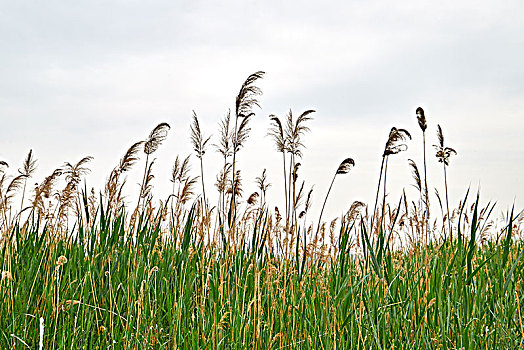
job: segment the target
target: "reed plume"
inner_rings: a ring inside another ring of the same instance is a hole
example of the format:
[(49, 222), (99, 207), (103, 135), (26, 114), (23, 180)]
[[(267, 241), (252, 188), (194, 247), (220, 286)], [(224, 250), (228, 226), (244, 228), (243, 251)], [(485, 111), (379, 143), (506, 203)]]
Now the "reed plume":
[(23, 209), (23, 205), (25, 197), (26, 187), (27, 183), (27, 179), (31, 178), (36, 170), (37, 168), (37, 164), (36, 166), (37, 161), (34, 157), (32, 151), (33, 150), (30, 150), (23, 164), (22, 168), (18, 170), (19, 174), (25, 176), (24, 181), (22, 193), (22, 195), (20, 207), (20, 213), (21, 213)]
[(419, 107), (416, 109), (416, 113), (419, 126), (424, 133), (427, 128), (427, 124), (423, 108)]
[[(6, 232), (12, 229), (10, 224), (11, 220), (11, 202), (13, 198), (20, 189), (26, 177), (25, 175), (19, 175), (15, 177), (11, 180), (4, 193), (3, 188), (4, 183), (7, 179), (6, 174), (2, 172), (0, 179), (0, 210), (2, 213), (3, 225), (0, 226), (0, 229), (4, 229)], [(9, 217), (8, 219), (7, 212), (9, 212)]]
[(161, 144), (167, 137), (168, 132), (170, 128), (169, 124), (165, 123), (160, 123), (152, 130), (148, 137), (144, 142), (144, 152), (146, 155), (146, 162), (144, 170), (144, 174), (140, 189), (137, 206), (136, 210), (138, 211), (140, 207), (140, 203), (146, 182), (148, 174), (147, 174), (149, 167), (149, 156), (156, 151)]
[(65, 176), (65, 180), (73, 185), (75, 190), (81, 181), (82, 177), (90, 172), (89, 168), (85, 167), (86, 164), (93, 160), (93, 156), (88, 156), (81, 159), (78, 163), (74, 164), (74, 165), (68, 162), (65, 163), (62, 169)]
[(86, 156), (74, 165), (66, 161), (62, 169), (62, 172), (65, 176), (66, 185), (59, 195), (60, 205), (58, 212), (58, 222), (61, 223), (67, 222), (69, 209), (74, 208), (77, 214), (80, 212), (80, 205), (81, 201), (79, 192), (78, 191), (78, 185), (80, 184), (82, 177), (90, 172), (90, 169), (85, 166), (88, 163), (94, 158), (90, 156)]
[[(231, 180), (226, 190), (226, 193), (231, 195), (233, 197), (242, 197), (243, 190), (242, 187), (242, 182), (240, 172), (240, 170), (236, 170), (236, 175), (232, 178), (235, 180)], [(234, 201), (236, 202), (236, 198)], [(235, 181), (234, 183), (232, 182)]]
[(150, 163), (147, 169), (146, 174), (145, 181), (141, 191), (140, 196), (145, 202), (143, 203), (146, 203), (150, 201), (152, 188), (152, 180), (154, 179), (154, 175), (152, 173), (152, 168), (154, 164), (155, 160), (154, 158)]
[[(2, 197), (3, 200), (1, 204), (0, 209), (6, 210), (10, 207), (10, 203), (12, 199), (16, 194), (23, 186), (24, 180), (26, 179), (26, 175), (20, 174), (12, 179), (8, 185)], [(6, 181), (5, 180), (5, 174), (3, 174), (2, 177), (2, 182)]]
[(42, 214), (46, 214), (46, 209), (44, 201), (45, 199), (49, 199), (51, 197), (52, 191), (58, 180), (62, 174), (62, 169), (55, 169), (52, 174), (46, 177), (43, 182), (36, 186), (35, 190), (35, 194), (32, 205), (32, 210)]
[(259, 196), (259, 194), (258, 192), (254, 192), (248, 197), (247, 201), (246, 201), (248, 205), (255, 205), (258, 200)]
[(139, 153), (141, 147), (144, 143), (144, 141), (139, 141), (132, 145), (126, 152), (123, 158), (119, 161), (118, 171), (121, 173), (129, 171), (131, 168), (139, 159), (138, 153)]
[(350, 224), (354, 222), (360, 214), (362, 209), (365, 207), (365, 204), (359, 201), (354, 201), (347, 212), (344, 218), (347, 223)]
[(193, 177), (193, 178), (188, 177), (184, 179), (183, 186), (180, 193), (179, 198), (179, 200), (182, 205), (188, 202), (194, 194), (194, 189), (193, 189), (197, 181), (197, 177)]
[(167, 134), (170, 128), (169, 124), (165, 123), (159, 123), (151, 132), (147, 140), (145, 140), (144, 147), (144, 153), (149, 155), (155, 152), (161, 144), (167, 138)]
[[(186, 156), (182, 162), (177, 154), (171, 174), (171, 178), (170, 180), (173, 184), (172, 196), (174, 196), (177, 200), (175, 209), (178, 213), (180, 204), (185, 204), (186, 201), (190, 199), (190, 197), (193, 193), (193, 188), (197, 178), (190, 178), (189, 173), (191, 169), (190, 162), (190, 155)], [(178, 183), (178, 188), (175, 196), (175, 187)]]
[(105, 186), (105, 193), (108, 203), (108, 210), (114, 215), (122, 203), (122, 190), (126, 180), (121, 180), (121, 175), (126, 172), (128, 172), (139, 159), (138, 155), (143, 146), (144, 141), (139, 141), (132, 145), (126, 152), (124, 156), (120, 160), (118, 164), (111, 172)]
[(413, 186), (419, 191), (421, 199), (423, 197), (422, 192), (422, 187), (420, 174), (417, 166), (415, 162), (411, 159), (409, 159), (408, 162), (411, 169), (412, 176), (415, 182), (415, 184)]
[(306, 226), (307, 220), (306, 222), (307, 216), (307, 215), (311, 206), (312, 196), (314, 188), (314, 186), (312, 186), (309, 191), (306, 198), (304, 206), (304, 209), (300, 212), (299, 217), (299, 219), (303, 219), (304, 230), (306, 230)]
[(190, 159), (190, 155), (188, 155), (181, 163), (179, 157), (177, 154), (174, 165), (172, 169), (171, 180), (170, 180), (174, 185), (177, 181), (180, 182), (184, 182), (189, 176), (189, 172), (191, 169), (190, 162), (189, 164)]
[(230, 172), (231, 172), (231, 164), (227, 163), (224, 169), (222, 169), (216, 178), (216, 182), (215, 185), (220, 195), (224, 195), (226, 187)]
[(260, 205), (260, 210), (265, 205), (266, 193), (268, 189), (273, 185), (267, 181), (266, 169), (264, 169), (261, 175), (261, 176), (256, 178), (255, 181), (260, 191), (261, 196)]

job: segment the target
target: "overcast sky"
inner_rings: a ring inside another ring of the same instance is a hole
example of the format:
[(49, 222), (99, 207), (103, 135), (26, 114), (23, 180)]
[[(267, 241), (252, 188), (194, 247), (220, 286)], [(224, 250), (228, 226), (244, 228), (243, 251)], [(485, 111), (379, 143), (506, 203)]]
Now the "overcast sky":
[[(256, 189), (254, 180), (266, 167), (273, 186), (268, 194), (271, 204), (283, 206), (280, 158), (266, 134), (271, 113), (283, 117), (291, 108), (296, 115), (309, 108), (317, 111), (304, 140), (307, 147), (299, 176), (310, 186), (315, 184), (313, 218), (317, 214), (337, 165), (346, 157), (354, 158), (357, 166), (347, 175), (338, 177), (324, 218), (331, 219), (345, 212), (355, 199), (373, 204), (384, 143), (392, 126), (408, 129), (414, 135), (407, 152), (392, 157), (388, 171), (390, 200), (396, 202), (404, 187), (411, 199), (416, 200), (407, 159), (412, 158), (422, 167), (422, 136), (415, 117), (415, 107), (422, 106), (426, 111), (428, 126), (429, 185), (443, 191), (442, 167), (433, 156), (437, 124), (442, 125), (447, 145), (458, 150), (449, 167), (450, 206), (455, 208), (469, 186), (480, 191), (483, 202), (498, 201), (498, 213), (515, 203), (521, 209), (524, 202), (524, 20), (523, 1), (342, 1), (338, 2), (256, 1), (8, 1), (0, 0), (0, 159), (10, 163), (9, 173), (14, 174), (31, 148), (40, 162), (34, 182), (38, 182), (66, 161), (75, 162), (88, 154), (94, 157), (86, 184), (99, 190), (113, 167), (131, 144), (146, 137), (159, 122), (168, 122), (172, 127), (168, 138), (156, 154), (154, 190), (163, 199), (170, 190), (170, 170), (177, 154), (190, 154), (189, 125), (193, 109), (198, 114), (203, 131), (217, 143), (219, 121), (233, 106), (238, 89), (248, 75), (262, 69), (267, 75), (259, 84), (264, 93), (252, 125), (252, 134), (238, 157), (247, 196)], [(206, 187), (210, 193), (221, 165), (219, 156), (211, 148), (204, 159)], [(127, 189), (133, 202), (143, 169), (143, 161), (130, 172)], [(193, 156), (193, 173), (198, 176), (198, 164)]]

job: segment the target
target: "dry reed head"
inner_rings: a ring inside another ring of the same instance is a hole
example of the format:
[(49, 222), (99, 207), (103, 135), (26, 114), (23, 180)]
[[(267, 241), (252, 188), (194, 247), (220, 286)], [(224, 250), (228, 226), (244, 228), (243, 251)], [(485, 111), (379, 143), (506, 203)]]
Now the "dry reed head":
[(33, 201), (33, 207), (43, 211), (44, 209), (44, 200), (50, 197), (53, 188), (59, 178), (62, 174), (62, 169), (56, 169), (52, 174), (46, 177), (42, 183), (35, 188), (35, 197)]
[(63, 190), (59, 194), (59, 200), (60, 204), (59, 213), (59, 217), (61, 220), (66, 218), (69, 209), (73, 207), (74, 202), (77, 193), (75, 184), (72, 182), (68, 182)]
[(443, 149), (444, 145), (444, 138), (441, 126), (438, 123), (437, 128), (437, 137), (439, 142), (438, 146), (442, 147)]
[(269, 117), (271, 121), (271, 127), (269, 128), (268, 135), (272, 137), (275, 143), (278, 152), (284, 153), (286, 150), (286, 139), (284, 136), (284, 132), (282, 124), (280, 120), (277, 116), (273, 115), (270, 115)]
[(70, 182), (75, 190), (76, 186), (80, 183), (82, 176), (88, 174), (91, 170), (83, 165), (88, 164), (94, 157), (88, 156), (83, 158), (79, 162), (74, 165), (68, 162), (65, 163), (62, 170), (65, 175), (65, 179), (69, 184)]
[(139, 153), (141, 147), (144, 143), (144, 141), (139, 141), (134, 144), (129, 148), (124, 156), (120, 161), (119, 166), (118, 165), (119, 172), (125, 172), (130, 170), (131, 168), (139, 159), (138, 153)]
[(422, 186), (420, 174), (417, 166), (415, 162), (411, 159), (408, 160), (408, 161), (411, 168), (413, 179), (415, 180), (415, 184), (413, 185), (420, 193), (422, 190)]
[(302, 181), (302, 183), (297, 193), (296, 192), (295, 201), (295, 206), (298, 207), (302, 204), (302, 200), (304, 195), (304, 191), (305, 181)]
[[(11, 200), (22, 187), (24, 182), (27, 177), (28, 176), (22, 175), (18, 175), (10, 182), (5, 192), (1, 206), (2, 207), (6, 208), (8, 207)], [(5, 175), (2, 176), (5, 177)]]
[(278, 207), (275, 206), (275, 220), (277, 223), (277, 224), (281, 221), (282, 217), (278, 208)]
[(438, 160), (440, 163), (444, 163), (445, 166), (448, 166), (451, 155), (456, 155), (457, 153), (453, 148), (444, 146), (444, 138), (441, 126), (439, 125), (438, 124), (437, 131), (437, 137), (439, 141), (439, 145), (432, 145), (435, 147), (436, 151), (436, 156)]
[(184, 179), (183, 180), (183, 186), (179, 196), (178, 199), (181, 204), (184, 204), (191, 199), (191, 198), (194, 194), (194, 187), (197, 182), (197, 177), (190, 178), (188, 177)]
[(240, 124), (237, 129), (236, 133), (233, 134), (232, 137), (233, 152), (237, 152), (240, 150), (244, 143), (247, 139), (251, 130), (250, 126), (249, 128), (249, 123), (251, 115), (250, 115), (246, 117), (242, 117)]
[(179, 155), (177, 155), (171, 173), (171, 177), (170, 181), (173, 183), (176, 183), (178, 178), (178, 175), (180, 171), (180, 164)]
[(310, 189), (306, 198), (304, 210), (304, 216), (308, 212), (311, 206), (312, 193), (313, 193), (314, 186), (313, 185)]
[(407, 130), (403, 129), (398, 129), (394, 127), (390, 131), (389, 137), (384, 150), (383, 157), (399, 153), (399, 152), (407, 150), (407, 145), (403, 142), (408, 139), (411, 140), (411, 135)]
[(178, 154), (177, 156), (172, 170), (170, 182), (174, 183), (178, 182), (181, 183), (185, 182), (188, 178), (189, 176), (189, 172), (191, 168), (189, 161), (190, 159), (190, 155), (188, 155), (181, 163)]
[(143, 199), (147, 198), (151, 195), (152, 187), (152, 180), (154, 179), (154, 175), (152, 173), (152, 168), (154, 164), (155, 160), (154, 158), (153, 161), (149, 164), (147, 169), (146, 171), (144, 184), (141, 189), (140, 198), (144, 198)]
[[(262, 91), (253, 84), (259, 79), (264, 77), (265, 72), (259, 71), (249, 76), (243, 84), (236, 98), (236, 117), (235, 126), (236, 128), (231, 136), (233, 149), (233, 153), (238, 152), (248, 138), (250, 130), (249, 123), (250, 119), (254, 114), (252, 108), (256, 106), (260, 107), (257, 97), (262, 94)], [(240, 118), (240, 124), (237, 123)]]
[(345, 218), (348, 223), (352, 223), (357, 217), (365, 206), (365, 204), (359, 201), (354, 201), (350, 207), (350, 208), (347, 213), (346, 212)]
[(234, 195), (235, 197), (240, 196), (241, 198), (243, 192), (241, 178), (240, 174), (240, 170), (236, 170), (236, 173), (234, 177), (234, 185), (232, 180), (230, 178), (229, 183), (226, 192), (228, 194), (233, 194), (233, 188), (234, 190)]
[(165, 123), (160, 123), (150, 133), (148, 138), (145, 142), (144, 147), (144, 152), (148, 155), (153, 153), (157, 150), (160, 145), (167, 137), (167, 133), (170, 128), (169, 124)]
[(31, 177), (36, 170), (37, 166), (36, 165), (37, 160), (36, 159), (35, 160), (31, 149), (25, 159), (25, 160), (22, 168), (17, 171), (22, 175), (25, 175), (27, 178)]
[(222, 193), (226, 190), (227, 181), (231, 172), (232, 167), (231, 164), (227, 163), (217, 176), (215, 185), (219, 192)]
[(255, 181), (258, 187), (263, 194), (265, 194), (268, 188), (272, 186), (271, 183), (268, 182), (267, 179), (266, 169), (264, 169), (261, 176), (256, 178)]
[(355, 164), (354, 160), (352, 158), (348, 158), (344, 160), (343, 160), (339, 166), (336, 172), (336, 174), (345, 174), (349, 172)]
[(259, 195), (258, 192), (254, 192), (248, 197), (247, 202), (248, 205), (255, 205), (257, 203)]
[(120, 179), (121, 174), (130, 170), (135, 163), (140, 159), (138, 155), (144, 142), (145, 141), (139, 141), (132, 145), (126, 152), (123, 158), (121, 158), (118, 165), (111, 172), (105, 186), (105, 193), (108, 199), (109, 210), (113, 211), (117, 209), (122, 200), (122, 191), (125, 181)]
[(302, 150), (305, 146), (302, 141), (302, 137), (305, 133), (310, 131), (309, 127), (306, 126), (305, 123), (313, 119), (310, 115), (316, 111), (312, 110), (307, 110), (300, 115), (294, 122), (292, 113), (291, 109), (287, 115), (285, 131), (286, 145), (287, 146), (286, 150), (293, 155), (298, 157), (302, 157)]
[(421, 107), (419, 107), (416, 109), (416, 113), (419, 126), (424, 133), (427, 128), (427, 124), (425, 116), (424, 111)]
[(296, 163), (294, 166), (292, 173), (293, 183), (295, 183), (298, 178), (298, 171), (301, 165), (301, 163)]
[(193, 110), (193, 117), (191, 125), (191, 141), (198, 158), (202, 158), (205, 153), (206, 146), (211, 137), (211, 136), (204, 140), (200, 127), (197, 115)]
[(254, 106), (260, 107), (257, 97), (262, 94), (262, 91), (257, 87), (254, 84), (257, 80), (263, 78), (266, 72), (261, 71), (257, 71), (249, 76), (242, 85), (240, 90), (236, 98), (236, 117), (248, 117), (252, 113), (251, 111)]
[(231, 113), (232, 112), (228, 111), (227, 115), (222, 119), (219, 125), (220, 139), (219, 144), (214, 144), (218, 152), (222, 154), (225, 160), (232, 155), (232, 147), (231, 140), (232, 134), (231, 136), (230, 129)]
[(57, 260), (57, 266), (61, 266), (67, 263), (68, 259), (64, 256), (60, 256)]

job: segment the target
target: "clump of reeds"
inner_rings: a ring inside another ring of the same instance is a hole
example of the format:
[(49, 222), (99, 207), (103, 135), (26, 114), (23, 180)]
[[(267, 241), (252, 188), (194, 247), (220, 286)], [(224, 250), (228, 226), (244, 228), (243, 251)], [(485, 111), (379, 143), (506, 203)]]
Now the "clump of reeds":
[[(305, 123), (312, 119), (311, 114), (315, 112), (314, 110), (307, 110), (299, 115), (295, 121), (291, 109), (286, 117), (284, 124), (276, 115), (270, 115), (272, 126), (269, 130), (268, 134), (273, 138), (278, 152), (282, 153), (283, 161), (284, 185), (284, 194), (286, 206), (286, 227), (290, 226), (293, 227), (297, 225), (297, 203), (296, 190), (297, 172), (300, 164), (297, 160), (302, 157), (305, 146), (302, 139), (305, 133), (311, 131)], [(286, 172), (286, 152), (289, 156), (288, 164), (288, 169)]]
[[(437, 129), (436, 158), (443, 164), (447, 214), (442, 213), (444, 240), (428, 238), (429, 232), (439, 231), (429, 223), (429, 200), (425, 153), (426, 119), (422, 108), (417, 108), (417, 119), (423, 134), (424, 178), (412, 159), (409, 163), (419, 196), (418, 204), (408, 199), (405, 190), (398, 204), (386, 202), (388, 157), (406, 151), (410, 133), (404, 129), (392, 128), (385, 144), (373, 213), (366, 213), (367, 204), (354, 200), (341, 218), (322, 221), (324, 210), (337, 175), (347, 174), (355, 165), (353, 158), (345, 158), (336, 169), (321, 207), (316, 227), (307, 220), (313, 203), (313, 190), (299, 172), (305, 147), (304, 138), (313, 110), (307, 110), (295, 118), (291, 111), (283, 120), (271, 114), (269, 133), (282, 157), (284, 181), (284, 211), (272, 208), (267, 196), (271, 183), (265, 167), (259, 177), (245, 181), (235, 158), (250, 134), (250, 125), (261, 91), (255, 84), (265, 74), (258, 71), (247, 78), (236, 97), (234, 114), (228, 113), (221, 122), (217, 149), (223, 160), (216, 184), (218, 195), (215, 229), (210, 223), (213, 212), (206, 193), (203, 158), (210, 138), (204, 136), (195, 112), (191, 124), (191, 142), (200, 164), (201, 198), (192, 203), (198, 178), (191, 175), (191, 157), (176, 156), (171, 173), (172, 191), (155, 205), (152, 187), (154, 159), (149, 158), (166, 139), (170, 125), (161, 122), (146, 139), (132, 145), (111, 172), (99, 197), (92, 187), (89, 195), (84, 181), (93, 157), (85, 157), (76, 163), (66, 163), (35, 186), (30, 206), (24, 209), (27, 180), (33, 176), (37, 163), (30, 151), (17, 175), (8, 175), (7, 163), (0, 161), (0, 274), (0, 348), (66, 348), (385, 348), (517, 348), (522, 342), (521, 286), (524, 273), (522, 232), (523, 216), (511, 210), (498, 222), (490, 217), (495, 204), (482, 205), (478, 195), (472, 202), (467, 196), (450, 212), (446, 169), (455, 150), (446, 146), (440, 124)], [(141, 151), (147, 156), (136, 208), (125, 208), (123, 190), (127, 174), (137, 164)], [(426, 232), (426, 241), (416, 240), (419, 232)], [(382, 205), (377, 209), (381, 188), (383, 192)], [(19, 213), (16, 196), (21, 196)]]

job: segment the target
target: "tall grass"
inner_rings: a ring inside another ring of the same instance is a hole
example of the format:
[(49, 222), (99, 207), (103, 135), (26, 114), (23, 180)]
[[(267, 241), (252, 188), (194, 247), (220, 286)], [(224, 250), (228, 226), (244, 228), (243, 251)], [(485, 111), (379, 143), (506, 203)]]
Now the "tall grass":
[[(205, 196), (203, 157), (208, 139), (202, 136), (196, 113), (193, 117), (191, 139), (199, 161), (203, 200), (195, 200), (197, 177), (191, 176), (190, 157), (176, 157), (171, 175), (172, 193), (155, 206), (151, 191), (154, 159), (149, 159), (167, 136), (168, 124), (159, 124), (145, 140), (134, 143), (111, 172), (101, 194), (82, 186), (91, 156), (56, 169), (35, 188), (30, 206), (17, 212), (14, 199), (33, 172), (36, 163), (30, 152), (19, 175), (9, 178), (5, 162), (0, 162), (0, 270), (0, 348), (77, 348), (90, 349), (113, 348), (196, 348), (318, 349), (351, 348), (374, 349), (407, 348), (517, 348), (523, 346), (524, 330), (521, 311), (523, 271), (522, 215), (510, 210), (501, 222), (492, 217), (494, 203), (483, 204), (478, 196), (471, 201), (469, 191), (456, 209), (450, 211), (446, 194), (447, 213), (442, 212), (443, 227), (429, 223), (426, 174), (423, 185), (414, 161), (410, 161), (421, 201), (410, 204), (405, 193), (397, 204), (386, 203), (388, 156), (406, 150), (407, 130), (392, 128), (383, 155), (374, 211), (368, 214), (364, 203), (354, 202), (343, 217), (323, 224), (322, 213), (337, 175), (348, 173), (356, 162), (350, 157), (341, 163), (333, 176), (316, 227), (306, 221), (314, 190), (306, 191), (304, 181), (297, 187), (299, 160), (305, 147), (302, 139), (311, 110), (304, 112), (295, 120), (290, 112), (284, 124), (273, 115), (271, 134), (283, 159), (285, 215), (265, 201), (270, 185), (265, 169), (256, 180), (258, 190), (242, 203), (240, 174), (235, 157), (249, 133), (248, 122), (261, 91), (252, 84), (264, 74), (259, 72), (247, 78), (237, 98), (233, 125), (229, 114), (223, 119), (217, 149), (225, 161), (217, 177), (218, 202), (214, 217)], [(128, 208), (123, 201), (124, 176), (138, 163), (142, 151), (146, 156), (143, 180), (136, 208)], [(453, 149), (444, 146), (443, 137), (437, 146), (437, 157), (446, 167)], [(381, 187), (384, 193), (380, 207), (378, 200)]]
[(40, 335), (39, 318), (44, 318), (44, 348), (144, 348), (276, 348), (289, 347), (312, 348), (382, 348), (422, 347), (428, 348), (515, 348), (521, 345), (523, 333), (521, 312), (523, 263), (521, 257), (524, 246), (521, 241), (513, 242), (515, 218), (512, 213), (500, 234), (502, 238), (486, 242), (482, 248), (477, 246), (476, 238), (487, 219), (480, 219), (478, 199), (466, 225), (463, 219), (457, 224), (458, 240), (441, 244), (415, 245), (404, 251), (393, 251), (386, 245), (372, 245), (365, 239), (365, 256), (348, 254), (356, 236), (368, 235), (358, 220), (343, 220), (338, 239), (324, 251), (308, 252), (303, 270), (298, 270), (291, 259), (282, 259), (277, 247), (262, 237), (276, 230), (272, 222), (262, 215), (236, 248), (224, 254), (200, 241), (195, 207), (189, 211), (182, 232), (168, 240), (162, 239), (163, 232), (158, 220), (162, 213), (143, 217), (134, 231), (126, 230), (126, 213), (108, 217), (105, 205), (100, 205), (96, 222), (90, 227), (79, 226), (77, 231), (57, 241), (47, 227), (39, 227), (35, 217), (23, 231), (17, 224), (13, 230), (12, 244), (3, 244), (0, 319), (1, 347), (36, 348)]

